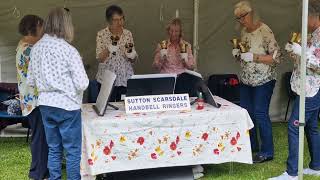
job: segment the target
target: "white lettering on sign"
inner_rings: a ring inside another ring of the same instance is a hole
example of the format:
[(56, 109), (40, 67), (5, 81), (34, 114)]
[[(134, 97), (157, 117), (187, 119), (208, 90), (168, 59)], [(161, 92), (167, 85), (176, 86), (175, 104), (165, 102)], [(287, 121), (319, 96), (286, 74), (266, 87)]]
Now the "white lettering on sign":
[(187, 94), (170, 94), (168, 95), (159, 95), (143, 96), (125, 97), (125, 105), (126, 113), (130, 113), (149, 112), (161, 111), (180, 110), (191, 111), (190, 104), (189, 95)]

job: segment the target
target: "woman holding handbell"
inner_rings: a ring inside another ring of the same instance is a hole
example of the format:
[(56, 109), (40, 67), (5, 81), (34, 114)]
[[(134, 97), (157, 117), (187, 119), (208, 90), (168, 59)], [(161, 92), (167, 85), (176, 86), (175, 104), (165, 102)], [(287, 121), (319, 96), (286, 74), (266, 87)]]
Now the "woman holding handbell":
[[(260, 163), (271, 160), (273, 159), (274, 153), (272, 130), (271, 121), (269, 115), (269, 107), (276, 80), (276, 66), (280, 61), (280, 49), (272, 31), (267, 25), (260, 21), (252, 7), (248, 1), (241, 1), (234, 6), (234, 14), (236, 19), (240, 24), (242, 28), (241, 33), (241, 41), (239, 44), (238, 48), (233, 49), (232, 54), (239, 60), (242, 69), (241, 74), (240, 99), (240, 105), (248, 111), (255, 126), (250, 132), (251, 146), (253, 152), (257, 152), (253, 157), (253, 163)], [(260, 146), (257, 137), (256, 128), (259, 128)]]
[(192, 54), (191, 44), (184, 40), (182, 36), (183, 34), (182, 27), (182, 23), (180, 19), (176, 18), (169, 23), (166, 29), (169, 37), (167, 40), (163, 40), (158, 46), (156, 50), (153, 65), (154, 68), (161, 73), (168, 73), (181, 74), (187, 69), (193, 70), (196, 64), (196, 62)]
[[(117, 101), (121, 100), (121, 95), (126, 94), (127, 80), (134, 74), (133, 65), (137, 59), (137, 53), (135, 50), (133, 38), (132, 33), (128, 30), (124, 28), (124, 15), (123, 11), (120, 7), (115, 5), (110, 5), (106, 10), (106, 19), (109, 25), (105, 28), (101, 30), (97, 33), (96, 44), (96, 57), (100, 63), (98, 71), (96, 78), (98, 82), (93, 82), (97, 85), (91, 84), (91, 95), (90, 101), (96, 101), (97, 93), (100, 89), (100, 83), (103, 79), (103, 73), (106, 69), (116, 74), (115, 86), (111, 95), (110, 101)], [(93, 90), (92, 87), (96, 87), (97, 90)]]

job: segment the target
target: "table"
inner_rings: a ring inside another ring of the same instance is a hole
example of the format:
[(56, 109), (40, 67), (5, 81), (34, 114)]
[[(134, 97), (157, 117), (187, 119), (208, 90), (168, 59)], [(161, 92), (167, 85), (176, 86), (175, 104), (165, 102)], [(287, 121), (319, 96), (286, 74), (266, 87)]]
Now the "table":
[(218, 109), (205, 103), (204, 110), (197, 110), (195, 105), (191, 106), (191, 111), (173, 111), (131, 114), (125, 114), (124, 108), (124, 104), (120, 103), (113, 104), (121, 108), (118, 111), (108, 108), (104, 117), (99, 117), (92, 108), (92, 104), (84, 104), (82, 108), (82, 143), (81, 174), (83, 179), (94, 179), (95, 175), (103, 173), (151, 168), (203, 164), (215, 164), (229, 162), (252, 163), (252, 158), (249, 134), (249, 131), (253, 126), (250, 116), (246, 110), (219, 97), (215, 96), (214, 99), (223, 106)]

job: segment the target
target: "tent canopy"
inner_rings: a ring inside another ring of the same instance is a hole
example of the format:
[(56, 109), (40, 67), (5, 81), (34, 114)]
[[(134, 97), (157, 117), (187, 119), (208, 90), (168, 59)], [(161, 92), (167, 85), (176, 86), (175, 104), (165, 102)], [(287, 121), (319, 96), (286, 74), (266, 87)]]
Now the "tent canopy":
[[(82, 56), (88, 74), (90, 78), (94, 78), (97, 68), (98, 63), (95, 57), (95, 41), (97, 32), (106, 26), (105, 17), (105, 11), (106, 7), (112, 4), (116, 4), (122, 7), (124, 11), (126, 19), (125, 27), (130, 30), (133, 34), (137, 51), (139, 55), (139, 59), (134, 68), (136, 74), (151, 73), (153, 72), (151, 65), (153, 61), (154, 52), (157, 43), (166, 37), (165, 26), (171, 18), (175, 17), (177, 8), (179, 11), (179, 15), (183, 22), (184, 38), (193, 44), (194, 0), (164, 0), (160, 1), (152, 0), (94, 0), (90, 1), (84, 0), (57, 0), (53, 1), (33, 0), (28, 1), (20, 0), (10, 0), (8, 1), (2, 1), (0, 7), (0, 60), (1, 70), (0, 77), (1, 81), (16, 81), (15, 58), (15, 50), (20, 37), (17, 31), (17, 27), (21, 17), (27, 14), (35, 14), (45, 18), (50, 8), (59, 6), (62, 7), (66, 5), (71, 11), (75, 28), (75, 39), (73, 43), (79, 51)], [(233, 58), (231, 54), (231, 45), (228, 41), (234, 37), (239, 37), (239, 31), (236, 27), (237, 23), (234, 18), (233, 13), (233, 6), (238, 0), (223, 1), (219, 0), (200, 0), (199, 17), (199, 38), (198, 71), (207, 77), (211, 74), (217, 74), (232, 73), (239, 74), (240, 70), (240, 66)], [(252, 2), (254, 9), (259, 15), (262, 21), (272, 29), (279, 44), (283, 48), (285, 44), (289, 39), (290, 33), (294, 31), (300, 31), (301, 27), (301, 0), (270, 0), (266, 1), (262, 0), (253, 0)], [(289, 58), (285, 55), (282, 62), (278, 68), (278, 79), (271, 102), (270, 111), (271, 116), (274, 121), (283, 119), (287, 101), (287, 97), (285, 89), (285, 83), (282, 81), (284, 72), (292, 71), (292, 63)], [(20, 12), (20, 17), (18, 17), (18, 12)]]

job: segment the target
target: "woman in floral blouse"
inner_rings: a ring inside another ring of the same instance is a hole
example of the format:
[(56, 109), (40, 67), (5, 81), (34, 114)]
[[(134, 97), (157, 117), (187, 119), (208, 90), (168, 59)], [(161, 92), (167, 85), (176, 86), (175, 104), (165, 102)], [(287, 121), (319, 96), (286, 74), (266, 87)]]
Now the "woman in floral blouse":
[[(308, 42), (306, 53), (306, 72), (305, 93), (306, 97), (305, 102), (305, 129), (311, 160), (309, 164), (309, 168), (304, 169), (303, 174), (316, 176), (320, 177), (320, 137), (318, 125), (318, 117), (320, 105), (320, 94), (319, 90), (320, 86), (320, 21), (319, 17), (320, 13), (320, 0), (309, 0), (308, 30), (311, 34), (311, 38)], [(275, 180), (285, 180), (289, 179), (293, 180), (298, 179), (298, 166), (299, 132), (299, 96), (297, 96), (293, 108), (292, 113), (288, 122), (288, 132), (289, 152), (287, 162), (287, 169), (282, 175), (270, 179)], [(296, 43), (288, 43), (285, 49), (290, 53), (293, 58), (294, 66), (293, 72), (291, 78), (291, 87), (293, 91), (300, 95), (300, 91), (301, 75), (300, 68), (301, 46)]]
[[(247, 1), (241, 1), (235, 5), (234, 14), (237, 20), (243, 28), (241, 32), (241, 41), (248, 45), (249, 52), (241, 53), (239, 48), (232, 51), (233, 56), (239, 60), (242, 69), (241, 76), (242, 84), (240, 90), (240, 104), (243, 108), (247, 109), (255, 125), (255, 127), (250, 132), (252, 150), (258, 152), (253, 158), (253, 163), (259, 163), (273, 159), (274, 152), (271, 120), (269, 116), (269, 106), (276, 80), (276, 65), (280, 62), (279, 55), (280, 57), (279, 48), (272, 31), (269, 27), (258, 19), (249, 2)], [(256, 128), (259, 128), (261, 144), (259, 150), (259, 144), (257, 139)]]
[(105, 69), (109, 70), (116, 74), (115, 87), (112, 93), (111, 97), (111, 101), (117, 101), (121, 100), (121, 95), (126, 93), (127, 80), (134, 74), (133, 65), (137, 58), (137, 54), (134, 47), (134, 43), (132, 33), (128, 30), (124, 28), (124, 14), (121, 8), (115, 5), (111, 5), (106, 10), (106, 19), (109, 25), (105, 28), (101, 30), (97, 33), (96, 43), (96, 57), (100, 63), (105, 63), (106, 65), (101, 67), (105, 68), (99, 68), (96, 78), (98, 82), (101, 82), (103, 77), (103, 73)]
[(42, 36), (42, 31), (43, 21), (40, 17), (33, 15), (25, 15), (21, 20), (19, 26), (19, 33), (23, 36), (20, 41), (17, 47), (16, 61), (17, 73), (18, 86), (20, 97), (20, 101), (22, 113), (23, 116), (27, 116), (29, 118), (29, 122), (32, 132), (31, 152), (32, 158), (31, 165), (29, 173), (29, 177), (33, 179), (45, 179), (48, 175), (47, 163), (48, 155), (48, 148), (47, 144), (42, 120), (40, 111), (37, 106), (38, 96), (38, 92), (36, 87), (27, 84), (28, 68), (30, 60), (30, 53), (33, 46)]

